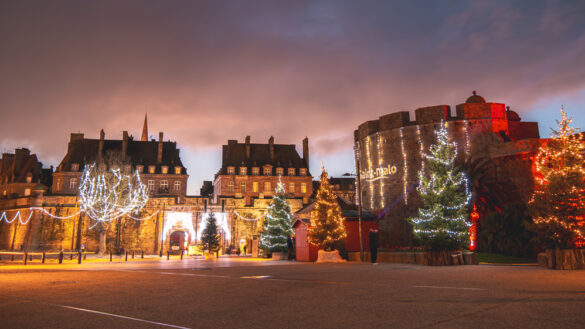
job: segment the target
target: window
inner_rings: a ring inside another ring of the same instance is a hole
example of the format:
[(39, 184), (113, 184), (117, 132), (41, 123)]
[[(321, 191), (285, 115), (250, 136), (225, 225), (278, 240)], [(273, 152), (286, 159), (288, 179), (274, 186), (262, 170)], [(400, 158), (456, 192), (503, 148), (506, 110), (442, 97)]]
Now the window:
[(168, 166), (163, 166), (161, 167), (162, 173), (163, 174), (168, 174)]
[(241, 193), (245, 193), (246, 191), (246, 184), (245, 182), (241, 182), (240, 185), (240, 191)]
[(181, 182), (179, 181), (175, 181), (174, 184), (174, 190), (175, 192), (179, 192), (181, 189)]
[(131, 171), (131, 165), (124, 165), (124, 172), (126, 173), (130, 173)]
[(77, 186), (77, 179), (75, 178), (71, 178), (70, 181), (70, 187), (69, 185), (70, 190), (75, 190)]
[(276, 171), (277, 175), (282, 176), (284, 172), (283, 168), (277, 168)]
[(289, 183), (289, 193), (295, 193), (295, 184), (296, 183), (293, 182)]
[(139, 173), (143, 173), (144, 167), (143, 165), (137, 165), (136, 167), (136, 171)]
[(155, 166), (152, 166), (152, 165), (148, 167), (149, 174), (154, 174), (155, 172)]
[(153, 193), (155, 189), (155, 184), (154, 180), (148, 180), (148, 188), (150, 193)]
[(307, 169), (305, 168), (300, 168), (300, 175), (302, 176), (306, 176), (307, 172)]
[(252, 174), (255, 175), (259, 175), (259, 167), (253, 167), (252, 170)]
[(247, 175), (247, 167), (240, 167), (240, 175)]
[(182, 167), (180, 166), (176, 166), (175, 169), (175, 173), (176, 175), (180, 175), (182, 172)]
[(297, 173), (296, 172), (295, 168), (288, 168), (288, 174), (289, 176), (293, 176)]
[(269, 182), (265, 182), (264, 185), (264, 191), (267, 192), (271, 191), (271, 183)]
[(71, 166), (71, 171), (78, 171), (79, 169), (79, 164), (77, 163), (73, 163)]
[(163, 192), (167, 192), (168, 194), (168, 182), (167, 180), (164, 180), (160, 181), (160, 191)]
[(253, 182), (253, 192), (258, 192), (258, 182)]
[(272, 171), (270, 167), (265, 167), (264, 170), (264, 175), (271, 175)]
[(27, 183), (31, 183), (32, 181), (32, 174), (30, 173), (28, 173), (26, 177), (26, 181)]
[(234, 192), (234, 183), (235, 182), (232, 181), (228, 182), (228, 192)]
[(56, 191), (61, 191), (62, 189), (62, 180), (63, 179), (59, 178), (58, 177), (56, 187)]
[(227, 168), (227, 173), (230, 175), (234, 175), (235, 173), (235, 168), (230, 166), (230, 167)]
[(31, 192), (31, 189), (30, 188), (26, 188), (24, 191), (24, 196), (30, 196)]
[(306, 183), (301, 183), (301, 193), (307, 193), (307, 188)]

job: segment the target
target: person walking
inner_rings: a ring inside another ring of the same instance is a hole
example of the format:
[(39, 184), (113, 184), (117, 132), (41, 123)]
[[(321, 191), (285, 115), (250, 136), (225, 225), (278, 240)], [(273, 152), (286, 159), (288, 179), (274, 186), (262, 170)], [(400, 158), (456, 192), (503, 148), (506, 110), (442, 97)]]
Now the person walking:
[(377, 256), (379, 237), (379, 233), (377, 227), (375, 227), (370, 229), (369, 234), (369, 241), (371, 258), (371, 262), (375, 265), (377, 265)]

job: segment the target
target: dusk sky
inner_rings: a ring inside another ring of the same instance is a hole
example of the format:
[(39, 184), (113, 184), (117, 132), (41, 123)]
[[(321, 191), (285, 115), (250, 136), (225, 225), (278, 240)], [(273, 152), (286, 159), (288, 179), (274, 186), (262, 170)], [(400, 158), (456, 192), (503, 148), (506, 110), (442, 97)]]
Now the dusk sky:
[(541, 137), (548, 137), (562, 105), (578, 127), (585, 128), (585, 1), (283, 1), (1, 1), (0, 8), (0, 146), (2, 152), (13, 152), (15, 147), (29, 147), (46, 166), (57, 165), (65, 154), (70, 132), (83, 132), (87, 138), (99, 138), (99, 129), (105, 129), (106, 138), (121, 139), (123, 129), (139, 139), (145, 112), (149, 116), (149, 134), (154, 137), (163, 130), (166, 139), (176, 141), (190, 176), (188, 194), (198, 194), (202, 180), (211, 180), (221, 164), (221, 145), (234, 138), (242, 141), (249, 134), (253, 143), (266, 143), (272, 134), (276, 143), (296, 144), (300, 153), (302, 139), (309, 136), (311, 153), (311, 173), (318, 177), (322, 159), (333, 176), (355, 171), (353, 156), (353, 130), (363, 122), (396, 111), (441, 104), (454, 105), (464, 102), (474, 89), (489, 102), (506, 103), (526, 121), (539, 121)]

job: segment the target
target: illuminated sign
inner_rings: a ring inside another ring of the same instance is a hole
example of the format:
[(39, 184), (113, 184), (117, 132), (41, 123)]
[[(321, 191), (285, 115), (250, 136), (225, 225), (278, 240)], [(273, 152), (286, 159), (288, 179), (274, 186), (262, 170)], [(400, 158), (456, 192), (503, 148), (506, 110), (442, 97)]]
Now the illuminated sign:
[(395, 174), (397, 171), (397, 167), (393, 165), (387, 165), (389, 166), (382, 167), (365, 169), (361, 171), (360, 172), (361, 178), (366, 180), (369, 182), (373, 182), (382, 179), (389, 178), (389, 176)]

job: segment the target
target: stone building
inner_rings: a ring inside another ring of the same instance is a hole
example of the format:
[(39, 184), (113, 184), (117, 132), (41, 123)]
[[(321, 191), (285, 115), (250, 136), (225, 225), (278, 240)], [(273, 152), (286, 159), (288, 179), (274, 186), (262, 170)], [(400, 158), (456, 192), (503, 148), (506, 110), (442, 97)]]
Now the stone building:
[(99, 139), (84, 138), (84, 133), (72, 133), (66, 154), (53, 175), (52, 194), (65, 195), (76, 195), (81, 176), (85, 166), (98, 163), (106, 158), (114, 157), (116, 161), (120, 161), (128, 172), (138, 171), (144, 184), (148, 186), (150, 196), (176, 196), (182, 198), (186, 197), (187, 182), (188, 176), (186, 170), (181, 161), (176, 142), (163, 141), (163, 133), (159, 132), (159, 140), (147, 140), (147, 124), (145, 120), (141, 141), (137, 141), (124, 130), (121, 139), (105, 139), (105, 132), (101, 130)]
[(48, 188), (51, 184), (51, 177), (52, 169), (42, 169), (42, 163), (38, 161), (36, 154), (31, 154), (29, 149), (25, 148), (15, 149), (15, 153), (3, 153), (0, 159), (0, 198), (5, 199), (26, 196), (30, 196), (33, 189), (37, 188), (37, 184), (42, 184), (43, 188)]
[(411, 244), (412, 230), (406, 219), (416, 215), (418, 208), (422, 205), (415, 188), (418, 182), (418, 174), (424, 164), (423, 155), (436, 140), (435, 133), (441, 122), (445, 122), (451, 140), (457, 143), (457, 156), (456, 161), (460, 164), (468, 159), (483, 157), (491, 158), (497, 165), (498, 179), (511, 180), (518, 186), (521, 199), (527, 200), (533, 186), (532, 167), (532, 157), (538, 150), (540, 143), (537, 122), (522, 122), (517, 113), (506, 108), (505, 104), (488, 102), (474, 92), (464, 103), (457, 105), (454, 117), (448, 105), (440, 105), (415, 109), (415, 120), (410, 121), (410, 112), (404, 111), (383, 115), (379, 119), (365, 122), (354, 132), (355, 150), (360, 176), (362, 205), (364, 209), (380, 213), (384, 216), (380, 223), (382, 246), (407, 246)]
[[(358, 204), (355, 197), (356, 191), (356, 187), (355, 183), (356, 181), (354, 177), (348, 177), (346, 176), (342, 177), (330, 177), (329, 180), (334, 194), (348, 201), (353, 204)], [(316, 192), (319, 188), (320, 184), (318, 180), (314, 180), (313, 183), (313, 192), (312, 199), (314, 199)]]
[(250, 136), (246, 136), (244, 143), (240, 143), (236, 140), (228, 140), (227, 145), (222, 145), (222, 165), (215, 176), (213, 184), (213, 201), (224, 200), (234, 204), (233, 216), (234, 246), (243, 245), (251, 246), (251, 241), (257, 239), (269, 204), (279, 181), (283, 183), (294, 212), (308, 202), (310, 197), (313, 192), (312, 177), (309, 171), (309, 151), (308, 138), (303, 139), (303, 154), (302, 158), (297, 152), (294, 144), (275, 144), (272, 136), (266, 144), (250, 143)]

